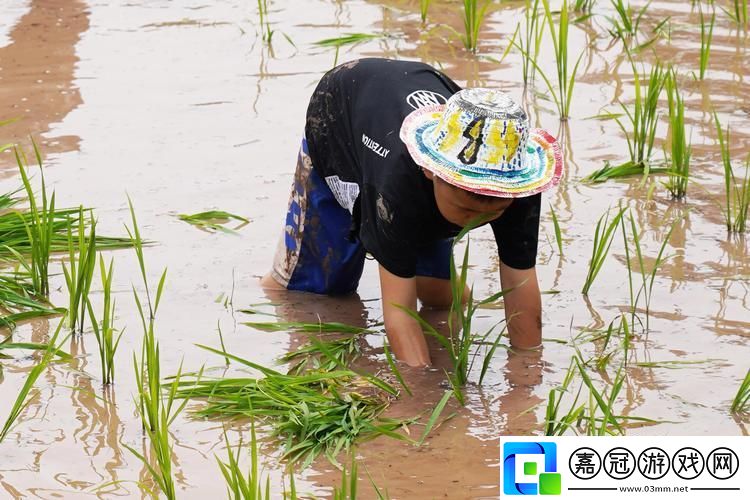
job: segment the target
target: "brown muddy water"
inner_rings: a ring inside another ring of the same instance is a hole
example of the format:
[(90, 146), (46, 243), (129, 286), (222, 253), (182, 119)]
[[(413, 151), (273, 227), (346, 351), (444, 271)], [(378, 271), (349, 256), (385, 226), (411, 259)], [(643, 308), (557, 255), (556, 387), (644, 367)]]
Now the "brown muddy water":
[[(461, 30), (460, 3), (433, 1), (426, 28), (420, 24), (417, 1), (336, 1), (269, 1), (269, 17), (275, 33), (270, 47), (260, 39), (255, 2), (191, 0), (4, 0), (0, 20), (0, 120), (20, 116), (24, 119), (0, 129), (0, 143), (37, 138), (46, 156), (47, 182), (57, 190), (58, 204), (96, 207), (100, 233), (123, 235), (128, 217), (126, 193), (133, 199), (144, 236), (159, 242), (145, 251), (151, 281), (168, 267), (167, 285), (157, 326), (164, 374), (174, 373), (182, 360), (186, 369), (222, 366), (222, 361), (193, 346), (196, 342), (218, 346), (217, 321), (221, 325), (229, 351), (267, 365), (297, 342), (287, 334), (258, 332), (238, 323), (247, 319), (214, 299), (233, 290), (234, 308), (270, 300), (257, 284), (271, 260), (283, 218), (308, 98), (317, 80), (334, 63), (335, 51), (314, 46), (316, 40), (357, 32), (386, 32), (392, 36), (340, 50), (339, 62), (366, 55), (418, 59), (439, 66), (462, 85), (499, 87), (522, 99), (523, 89), (518, 52), (496, 63), (522, 16), (522, 2), (494, 3), (481, 35), (479, 57), (468, 54), (446, 25)], [(693, 148), (693, 179), (685, 202), (674, 202), (659, 183), (650, 199), (634, 179), (589, 186), (580, 180), (608, 160), (625, 161), (628, 145), (614, 122), (586, 119), (633, 97), (632, 72), (620, 45), (608, 35), (610, 4), (600, 1), (592, 18), (571, 28), (571, 55), (587, 46), (574, 94), (571, 120), (562, 127), (541, 80), (526, 99), (533, 120), (562, 139), (569, 171), (560, 188), (545, 197), (537, 271), (542, 289), (560, 292), (544, 295), (544, 338), (566, 341), (586, 328), (602, 328), (628, 307), (629, 298), (623, 245), (618, 238), (587, 300), (581, 295), (596, 221), (608, 207), (630, 202), (643, 235), (646, 255), (653, 259), (674, 217), (684, 212), (666, 248), (672, 257), (656, 275), (648, 333), (637, 331), (624, 389), (615, 409), (618, 413), (656, 419), (663, 423), (627, 429), (631, 435), (748, 435), (748, 421), (731, 415), (728, 407), (750, 363), (750, 260), (746, 238), (728, 238), (722, 219), (723, 179), (711, 108), (731, 127), (735, 165), (750, 152), (749, 40), (719, 8), (706, 81), (681, 78)], [(140, 283), (133, 251), (113, 251), (119, 326), (127, 327), (118, 355), (116, 383), (103, 401), (95, 339), (90, 332), (69, 341), (74, 362), (53, 364), (39, 379), (30, 404), (0, 449), (0, 497), (23, 498), (141, 497), (137, 481), (147, 474), (122, 444), (146, 447), (133, 400), (136, 390), (130, 358), (141, 342), (130, 283)], [(482, 387), (469, 386), (465, 409), (449, 403), (458, 416), (438, 427), (425, 447), (415, 448), (383, 437), (357, 447), (358, 461), (393, 498), (490, 498), (498, 496), (499, 435), (541, 433), (548, 391), (560, 384), (575, 350), (570, 346), (548, 340), (542, 354), (498, 354)], [(226, 492), (213, 454), (224, 455), (221, 423), (191, 419), (186, 411), (172, 426), (179, 497), (204, 498)], [(381, 317), (376, 265), (369, 261), (356, 298), (334, 299), (289, 293), (275, 312), (285, 319), (373, 324)], [(672, 35), (639, 56), (643, 60), (673, 62), (683, 76), (698, 69), (700, 38), (698, 15), (689, 2), (653, 1), (643, 21), (646, 33), (669, 16)], [(433, 407), (443, 394), (445, 356), (436, 352), (436, 369), (404, 371), (416, 394), (393, 402), (389, 414), (410, 416)], [(490, 231), (478, 231), (472, 240), (471, 277), (479, 296), (498, 290), (497, 259)], [(246, 216), (253, 221), (236, 235), (202, 233), (174, 216), (216, 208)], [(4, 362), (0, 390), (0, 419), (4, 419), (38, 354)], [(299, 489), (325, 497), (339, 474), (323, 459), (299, 476)], [(23, 324), (14, 335), (16, 341), (44, 341), (58, 322), (54, 320)], [(21, 184), (10, 154), (0, 156), (0, 188), (6, 193)], [(386, 370), (381, 334), (368, 336), (367, 368)], [(268, 442), (262, 452), (276, 492), (281, 492), (278, 446)], [(548, 204), (554, 206), (562, 228), (565, 256), (558, 255)], [(674, 369), (637, 367), (642, 361), (706, 361)], [(55, 265), (52, 301), (66, 304), (64, 280)], [(502, 311), (482, 310), (477, 329), (491, 325)], [(237, 424), (229, 434), (234, 443), (248, 426)], [(555, 64), (549, 51), (539, 59), (549, 72)], [(668, 128), (662, 117), (656, 156)]]

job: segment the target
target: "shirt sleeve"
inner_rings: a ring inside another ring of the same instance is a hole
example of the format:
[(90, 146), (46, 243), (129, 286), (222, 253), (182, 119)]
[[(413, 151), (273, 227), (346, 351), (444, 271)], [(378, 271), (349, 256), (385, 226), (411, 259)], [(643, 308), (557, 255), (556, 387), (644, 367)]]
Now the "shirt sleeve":
[(541, 199), (541, 193), (528, 197), (516, 198), (500, 217), (490, 223), (496, 240), (500, 259), (505, 265), (515, 269), (530, 269), (536, 265)]

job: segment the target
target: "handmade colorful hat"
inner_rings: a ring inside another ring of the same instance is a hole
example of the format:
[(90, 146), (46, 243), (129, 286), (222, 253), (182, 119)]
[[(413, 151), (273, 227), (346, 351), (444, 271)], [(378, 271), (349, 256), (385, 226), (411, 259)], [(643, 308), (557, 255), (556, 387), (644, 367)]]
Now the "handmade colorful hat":
[(446, 104), (431, 105), (415, 110), (404, 119), (399, 136), (407, 147), (414, 161), (449, 183), (472, 192), (495, 197), (524, 197), (545, 191), (558, 184), (563, 174), (563, 163), (559, 144), (550, 134), (541, 129), (529, 130), (527, 115), (507, 93), (490, 89), (477, 88), (462, 90), (451, 97)]

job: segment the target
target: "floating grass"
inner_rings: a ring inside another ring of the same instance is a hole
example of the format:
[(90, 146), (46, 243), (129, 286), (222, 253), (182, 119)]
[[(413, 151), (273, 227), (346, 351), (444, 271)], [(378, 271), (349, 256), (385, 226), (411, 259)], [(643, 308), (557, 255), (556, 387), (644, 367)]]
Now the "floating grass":
[[(68, 321), (68, 326), (73, 332), (78, 325), (78, 332), (83, 333), (86, 305), (96, 265), (96, 236), (94, 216), (90, 214), (89, 234), (87, 239), (84, 230), (84, 225), (79, 223), (77, 227), (77, 237), (74, 244), (72, 224), (68, 225), (68, 265), (62, 265), (69, 296)], [(84, 220), (83, 207), (79, 207), (78, 221)]]
[(715, 21), (715, 12), (712, 13), (710, 23), (707, 28), (704, 16), (702, 9), (700, 12), (701, 30), (701, 44), (699, 64), (699, 79), (703, 80), (707, 71), (710, 54), (713, 32)]
[(386, 33), (349, 33), (340, 36), (321, 40), (314, 42), (314, 45), (329, 48), (335, 48), (335, 56), (333, 66), (337, 66), (340, 48), (346, 46), (353, 46), (370, 41), (384, 38), (389, 35)]
[[(0, 359), (7, 359), (12, 358), (1, 351), (20, 350), (28, 350), (45, 351), (50, 348), (50, 343), (20, 342), (12, 342), (12, 337), (8, 336), (4, 340), (0, 342)], [(66, 352), (53, 346), (52, 347), (55, 355), (62, 359), (71, 359), (72, 357)]]
[(585, 282), (582, 291), (583, 295), (587, 295), (607, 256), (615, 235), (615, 231), (626, 209), (621, 207), (613, 219), (609, 221), (610, 210), (600, 217), (595, 228), (593, 245), (591, 258), (589, 262), (589, 268)]
[(667, 171), (668, 181), (664, 184), (674, 199), (684, 198), (687, 192), (690, 172), (691, 146), (686, 136), (684, 116), (684, 102), (677, 85), (675, 72), (672, 71), (666, 82), (669, 110), (669, 119), (671, 138), (671, 146)]
[[(218, 231), (230, 234), (234, 234), (239, 229), (248, 224), (250, 220), (244, 217), (224, 211), (216, 210), (211, 210), (197, 213), (192, 215), (188, 214), (178, 214), (178, 218), (202, 230), (209, 232), (214, 232)], [(239, 222), (239, 225), (231, 229), (223, 226), (233, 220)]]
[(479, 0), (463, 0), (463, 12), (464, 36), (462, 37), (465, 48), (473, 53), (476, 53), (479, 37), (479, 32), (486, 16), (488, 7), (490, 2), (485, 0), (481, 7), (479, 5)]
[(315, 371), (299, 375), (284, 374), (235, 355), (206, 346), (198, 346), (259, 372), (263, 377), (224, 377), (219, 379), (183, 380), (176, 392), (177, 398), (199, 398), (205, 400), (205, 406), (195, 412), (198, 416), (213, 418), (259, 418), (271, 426), (273, 436), (282, 440), (285, 446), (284, 457), (304, 468), (322, 453), (335, 464), (338, 452), (348, 450), (356, 441), (368, 439), (381, 435), (387, 435), (398, 439), (410, 441), (407, 437), (395, 431), (413, 421), (388, 419), (381, 417), (389, 402), (378, 391), (379, 387), (372, 384), (372, 378), (366, 379), (351, 370)]
[(716, 112), (714, 112), (714, 118), (721, 151), (723, 169), (725, 184), (725, 204), (724, 213), (727, 230), (731, 233), (744, 233), (747, 227), (748, 210), (750, 206), (750, 155), (746, 161), (744, 178), (736, 179), (731, 160), (729, 148), (730, 140), (729, 125), (723, 132)]
[(745, 413), (750, 412), (750, 368), (747, 372), (745, 377), (741, 383), (731, 405), (731, 411), (735, 413)]
[(651, 159), (659, 117), (658, 106), (659, 99), (665, 85), (668, 73), (660, 63), (654, 64), (650, 71), (645, 89), (641, 81), (643, 72), (639, 72), (630, 52), (626, 46), (626, 52), (629, 58), (633, 72), (634, 80), (635, 99), (630, 107), (619, 102), (624, 114), (619, 114), (608, 113), (597, 118), (613, 118), (626, 137), (630, 158), (627, 162), (617, 165), (606, 164), (605, 167), (587, 176), (586, 180), (592, 182), (603, 182), (611, 178), (635, 175), (643, 175), (644, 181), (650, 173), (662, 172), (666, 169), (655, 169), (651, 167)]
[(5, 439), (16, 421), (20, 415), (30, 402), (27, 398), (36, 381), (52, 360), (55, 355), (60, 352), (59, 345), (62, 345), (63, 341), (58, 345), (57, 340), (64, 322), (60, 321), (53, 335), (50, 339), (40, 361), (30, 371), (21, 389), (18, 394), (9, 414), (0, 432), (0, 443)]
[(12, 272), (0, 273), (0, 327), (6, 327), (13, 331), (17, 322), (28, 319), (64, 313), (66, 309), (53, 307), (46, 298), (37, 296), (34, 286), (28, 274), (19, 270)]
[(86, 305), (98, 345), (101, 367), (102, 382), (105, 386), (114, 382), (115, 374), (115, 357), (124, 329), (119, 331), (114, 326), (116, 302), (112, 297), (111, 291), (113, 274), (113, 258), (110, 262), (109, 267), (105, 266), (104, 259), (100, 256), (99, 263), (101, 279), (103, 290), (102, 321), (98, 322), (90, 300), (86, 297)]

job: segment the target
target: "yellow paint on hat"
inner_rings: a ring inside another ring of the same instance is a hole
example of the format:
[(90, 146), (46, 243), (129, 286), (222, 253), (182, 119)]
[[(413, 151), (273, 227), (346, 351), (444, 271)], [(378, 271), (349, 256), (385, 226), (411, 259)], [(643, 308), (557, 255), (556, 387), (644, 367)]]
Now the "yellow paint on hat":
[[(458, 110), (447, 117), (446, 135), (438, 148), (442, 151), (447, 152), (453, 149), (462, 135), (462, 129), (460, 121), (462, 111)], [(440, 130), (443, 125), (441, 121), (437, 129)], [(444, 114), (442, 120), (446, 120), (446, 116)]]
[(520, 137), (516, 130), (515, 125), (512, 121), (508, 120), (503, 122), (496, 121), (490, 126), (487, 140), (488, 150), (487, 163), (491, 164), (506, 163), (515, 156), (520, 141)]

